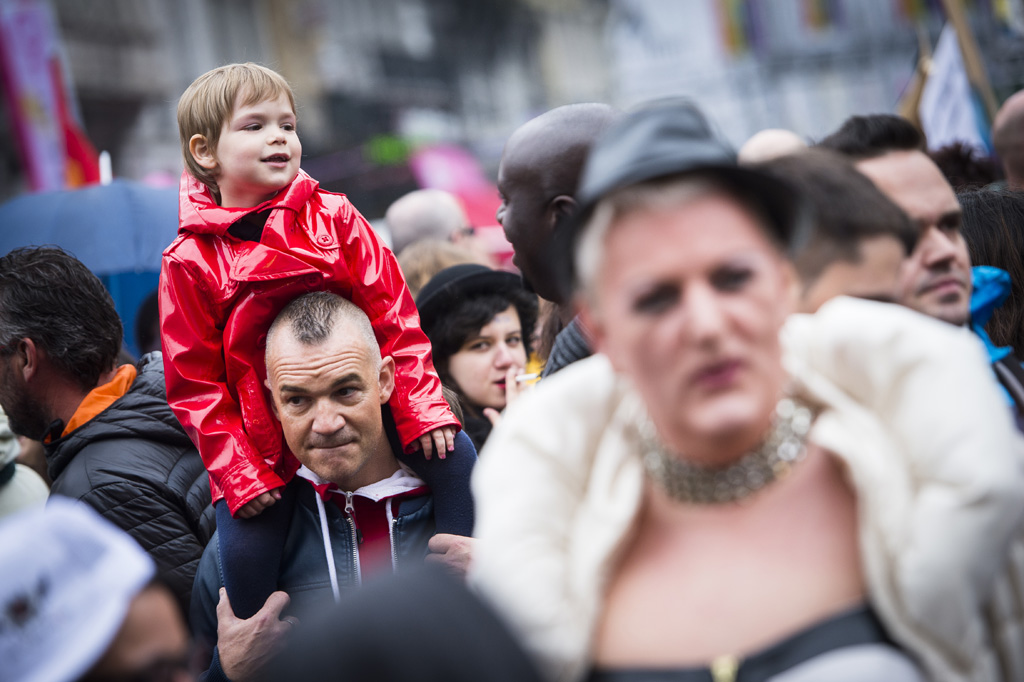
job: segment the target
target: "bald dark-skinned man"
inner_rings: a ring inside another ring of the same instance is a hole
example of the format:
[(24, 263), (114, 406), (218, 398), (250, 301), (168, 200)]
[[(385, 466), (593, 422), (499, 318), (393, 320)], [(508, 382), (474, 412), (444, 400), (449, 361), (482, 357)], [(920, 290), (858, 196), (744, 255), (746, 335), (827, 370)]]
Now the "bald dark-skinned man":
[(617, 111), (605, 104), (587, 103), (562, 106), (547, 112), (529, 121), (514, 132), (506, 143), (498, 173), (498, 188), (502, 202), (496, 214), (514, 251), (513, 261), (530, 289), (558, 306), (562, 320), (569, 323), (558, 335), (545, 366), (544, 375), (548, 376), (568, 364), (591, 354), (589, 342), (579, 320), (570, 316), (570, 295), (562, 268), (567, 259), (560, 253), (559, 230), (576, 211), (577, 206), (574, 196), (586, 157), (593, 142), (617, 116)]
[(1000, 108), (994, 120), (992, 132), (993, 145), (1002, 163), (1008, 187), (1018, 190), (1024, 189), (1024, 89), (1009, 97)]

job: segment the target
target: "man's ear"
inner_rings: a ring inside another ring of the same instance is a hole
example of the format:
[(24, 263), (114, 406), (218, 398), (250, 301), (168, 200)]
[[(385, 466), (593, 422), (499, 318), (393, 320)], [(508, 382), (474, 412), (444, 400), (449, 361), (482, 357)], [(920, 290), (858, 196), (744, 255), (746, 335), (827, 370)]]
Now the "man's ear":
[(273, 391), (268, 379), (268, 381), (265, 382), (268, 388), (271, 392), (271, 398), (270, 403), (274, 416), (280, 420), (279, 410), (277, 403), (277, 398)]
[(394, 390), (394, 385), (395, 364), (392, 356), (385, 356), (382, 359), (379, 375), (380, 397), (380, 401), (382, 405), (388, 402)]
[(189, 139), (189, 151), (196, 163), (207, 170), (215, 170), (217, 166), (217, 161), (213, 149), (204, 135), (196, 134)]
[(45, 351), (36, 345), (33, 339), (26, 337), (17, 342), (13, 359), (15, 371), (21, 373), (23, 381), (28, 382), (40, 372), (42, 357)]
[(573, 215), (577, 208), (577, 203), (573, 197), (569, 195), (558, 195), (549, 201), (546, 208), (545, 220), (549, 233), (553, 233), (558, 224)]

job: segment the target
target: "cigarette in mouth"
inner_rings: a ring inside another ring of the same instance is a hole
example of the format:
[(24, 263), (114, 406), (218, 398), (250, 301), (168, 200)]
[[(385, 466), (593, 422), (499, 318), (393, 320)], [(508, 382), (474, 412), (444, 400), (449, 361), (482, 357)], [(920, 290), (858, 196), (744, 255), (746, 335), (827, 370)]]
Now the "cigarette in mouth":
[(526, 374), (522, 374), (515, 377), (515, 381), (518, 383), (529, 381), (538, 378), (539, 374), (537, 373), (528, 373)]

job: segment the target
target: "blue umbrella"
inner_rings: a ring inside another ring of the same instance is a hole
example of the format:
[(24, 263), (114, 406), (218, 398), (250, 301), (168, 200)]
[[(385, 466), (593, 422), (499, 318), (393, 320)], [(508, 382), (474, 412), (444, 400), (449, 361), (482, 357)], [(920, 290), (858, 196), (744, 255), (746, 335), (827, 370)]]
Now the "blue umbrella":
[(0, 255), (20, 246), (53, 244), (61, 247), (73, 254), (96, 274), (103, 275), (131, 272), (159, 271), (162, 252), (176, 236), (178, 224), (178, 192), (176, 188), (153, 188), (133, 181), (118, 179), (107, 185), (94, 185), (79, 189), (23, 195), (0, 206)]

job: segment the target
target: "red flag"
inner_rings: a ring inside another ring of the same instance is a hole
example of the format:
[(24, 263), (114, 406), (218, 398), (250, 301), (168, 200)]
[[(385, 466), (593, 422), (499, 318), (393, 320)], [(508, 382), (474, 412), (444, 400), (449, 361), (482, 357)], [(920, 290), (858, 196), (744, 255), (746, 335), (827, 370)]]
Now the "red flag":
[(100, 182), (99, 158), (97, 152), (76, 120), (71, 116), (67, 102), (67, 92), (64, 86), (60, 62), (54, 57), (51, 62), (51, 69), (58, 111), (65, 139), (66, 155), (65, 171), (66, 175), (66, 186), (71, 188)]

